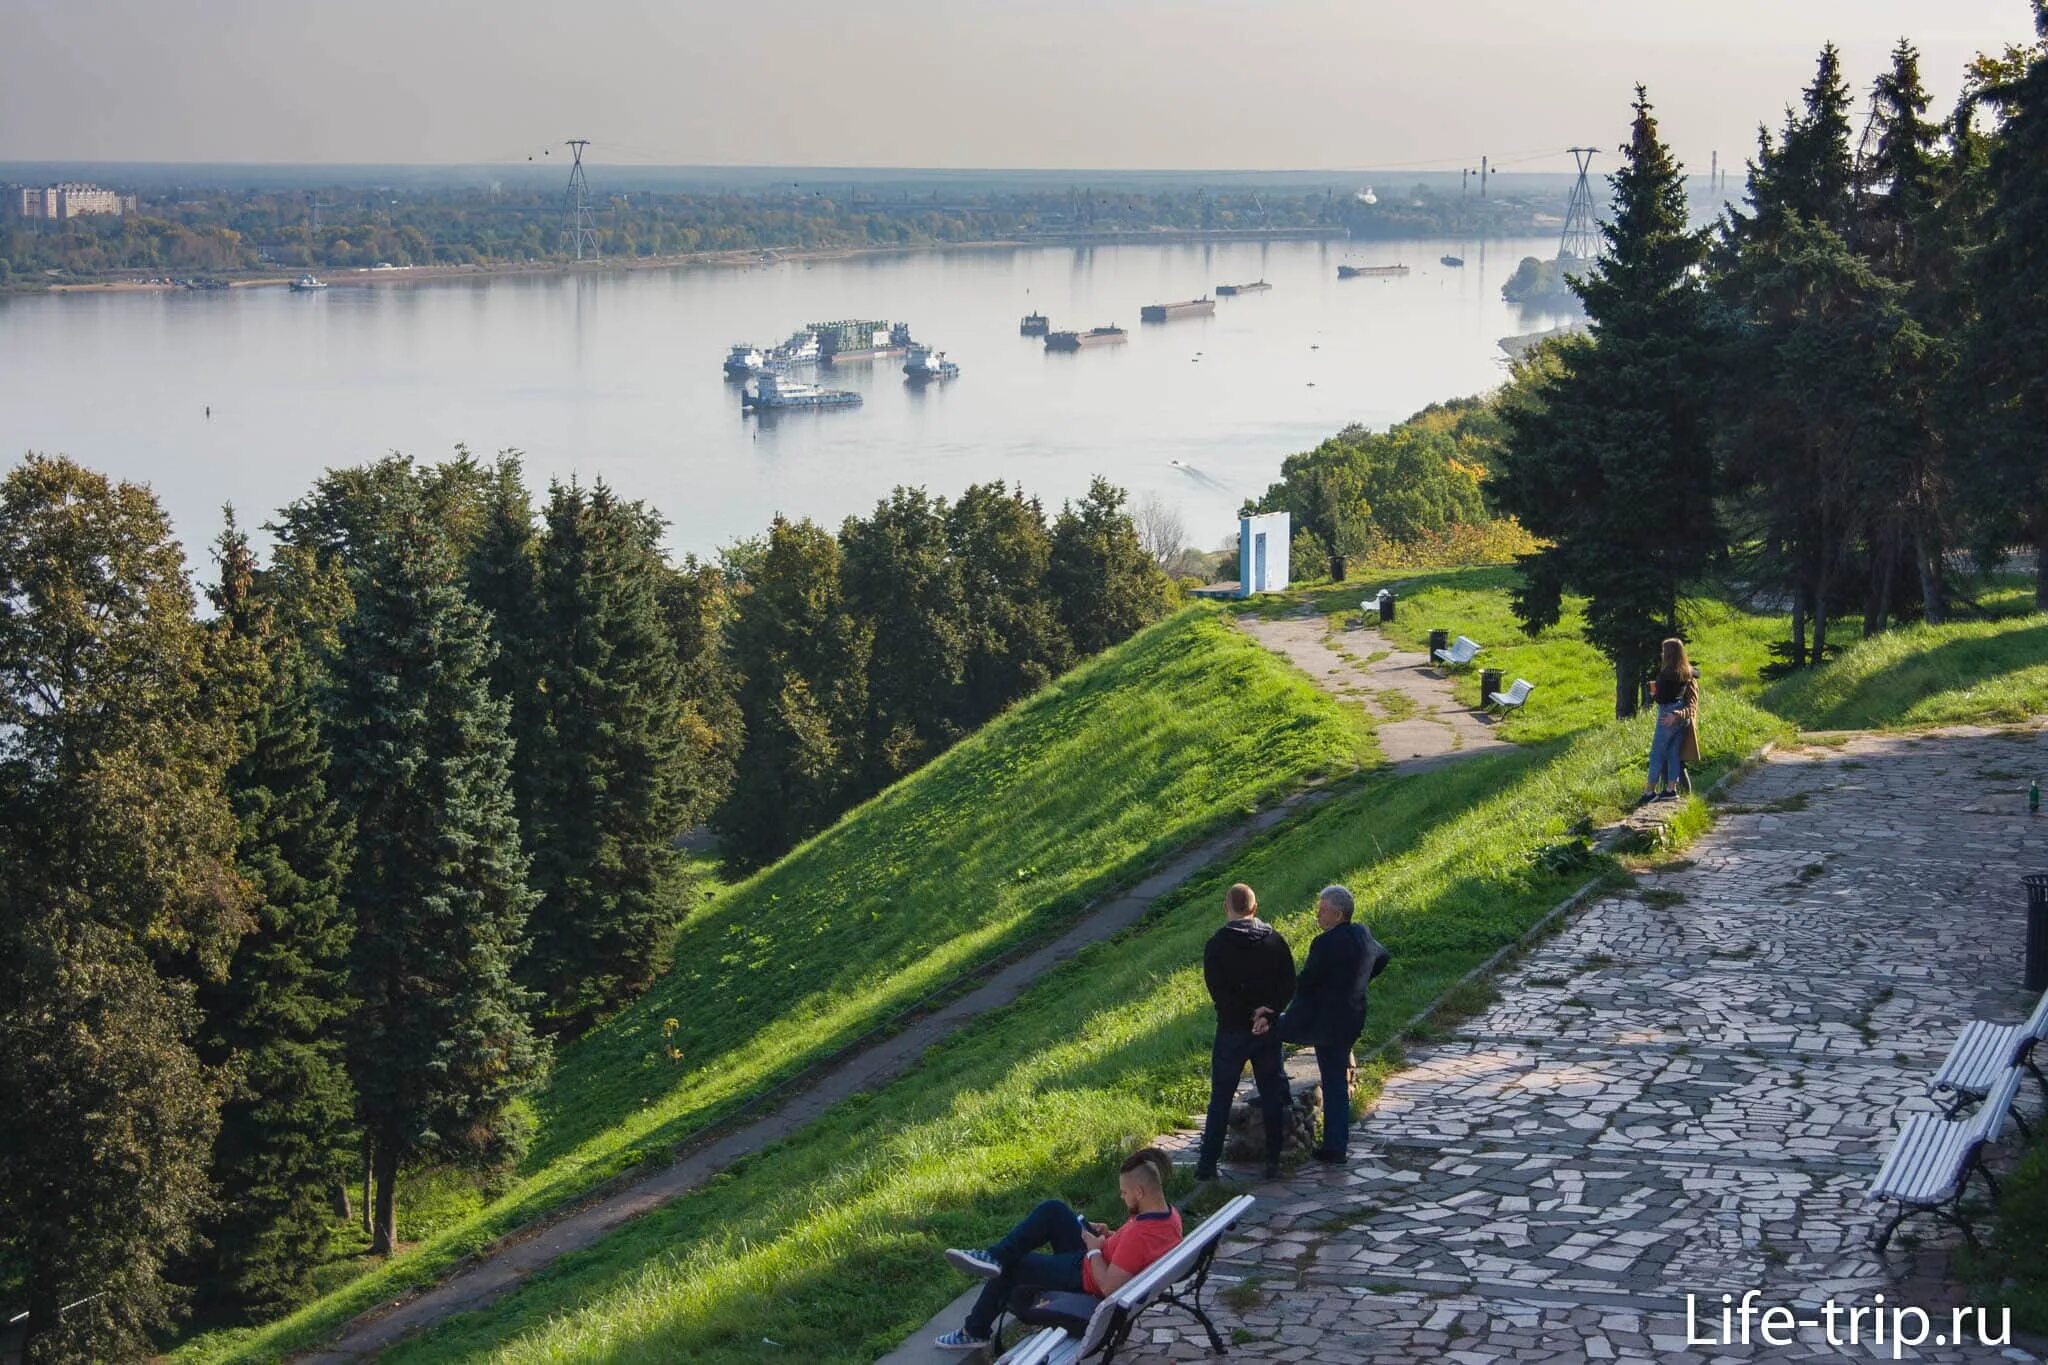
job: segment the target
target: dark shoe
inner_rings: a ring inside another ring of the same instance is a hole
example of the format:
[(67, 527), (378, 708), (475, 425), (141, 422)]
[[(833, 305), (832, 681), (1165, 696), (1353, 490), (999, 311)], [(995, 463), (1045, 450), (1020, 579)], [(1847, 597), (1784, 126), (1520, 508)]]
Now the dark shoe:
[(1679, 793), (1675, 791), (1660, 792), (1655, 799), (1659, 801), (1670, 801), (1678, 799)]
[(1270, 1181), (1279, 1179), (1281, 1175), (1281, 1164), (1276, 1161), (1267, 1161), (1262, 1168), (1262, 1179)]
[(1311, 1154), (1312, 1159), (1320, 1163), (1331, 1165), (1343, 1165), (1349, 1160), (1346, 1153), (1334, 1153), (1319, 1149), (1315, 1149)]

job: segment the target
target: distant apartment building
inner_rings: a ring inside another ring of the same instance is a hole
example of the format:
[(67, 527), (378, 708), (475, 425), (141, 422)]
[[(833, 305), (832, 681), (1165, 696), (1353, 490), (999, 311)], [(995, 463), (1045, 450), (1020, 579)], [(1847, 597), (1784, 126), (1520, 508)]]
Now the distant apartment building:
[(63, 220), (94, 215), (117, 215), (136, 213), (137, 202), (134, 194), (124, 194), (92, 184), (68, 182), (38, 187), (21, 187), (9, 206), (21, 217), (30, 219)]

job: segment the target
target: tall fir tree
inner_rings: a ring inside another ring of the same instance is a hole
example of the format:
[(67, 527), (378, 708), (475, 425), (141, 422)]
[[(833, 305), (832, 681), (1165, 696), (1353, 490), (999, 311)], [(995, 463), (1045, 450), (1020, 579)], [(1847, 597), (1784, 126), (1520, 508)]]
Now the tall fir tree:
[(1614, 665), (1617, 715), (1633, 713), (1640, 680), (1655, 661), (1658, 639), (1676, 630), (1679, 592), (1708, 568), (1720, 546), (1706, 393), (1699, 367), (1706, 334), (1703, 300), (1694, 272), (1705, 254), (1704, 234), (1688, 229), (1682, 170), (1661, 140), (1646, 93), (1638, 86), (1631, 137), (1613, 177), (1614, 218), (1603, 225), (1605, 251), (1589, 274), (1574, 281), (1591, 322), (1591, 341), (1558, 349), (1559, 373), (1538, 390), (1539, 399), (1509, 408), (1501, 473), (1492, 488), (1499, 504), (1550, 545), (1520, 560), (1524, 580), (1513, 601), (1524, 626), (1532, 631), (1556, 624), (1566, 590), (1587, 594), (1586, 635)]
[(1040, 688), (1071, 665), (1075, 650), (1047, 584), (1052, 544), (1042, 505), (998, 481), (968, 487), (949, 509), (947, 527), (949, 549), (960, 579), (964, 622), (962, 682), (957, 723), (964, 731), (978, 727), (1016, 700)]
[(720, 568), (688, 557), (665, 576), (660, 592), (663, 616), (678, 659), (685, 728), (699, 779), (690, 793), (684, 816), (692, 826), (707, 819), (729, 794), (744, 741), (744, 726), (737, 698), (737, 679), (726, 650), (726, 634), (733, 612), (732, 593)]
[(1941, 420), (1940, 399), (1956, 359), (1949, 338), (1963, 320), (1956, 286), (1962, 251), (1944, 204), (1956, 180), (1941, 146), (1942, 128), (1924, 117), (1928, 104), (1915, 46), (1902, 39), (1893, 49), (1890, 67), (1873, 83), (1872, 113), (1875, 144), (1863, 170), (1856, 244), (1879, 274), (1896, 287), (1897, 322), (1914, 330), (1896, 339), (1890, 349), (1887, 435), (1864, 479), (1870, 566), (1864, 629), (1873, 634), (1910, 590), (1925, 621), (1938, 624), (1945, 618), (1944, 554), (1955, 532), (1946, 424)]
[(547, 1053), (527, 1023), (532, 999), (514, 975), (533, 898), (513, 812), (508, 704), (491, 695), (487, 675), (493, 655), (483, 613), (464, 596), (456, 556), (417, 498), (400, 493), (366, 548), (352, 585), (356, 603), (330, 670), (327, 712), (333, 746), (333, 790), (355, 828), (355, 855), (344, 884), (344, 903), (354, 920), (350, 1067), (374, 1174), (373, 1252), (389, 1255), (399, 1239), (394, 1185), (402, 1167), (428, 1159), (491, 1166), (514, 1155), (520, 1135), (508, 1108), (543, 1074)]
[(207, 1166), (218, 1125), (221, 1078), (196, 1055), (195, 982), (217, 978), (247, 924), (247, 890), (234, 869), (235, 823), (221, 781), (232, 750), (232, 730), (206, 695), (206, 650), (179, 548), (153, 495), (61, 459), (30, 456), (0, 481), (0, 888), (0, 1096), (0, 1262), (20, 1270), (28, 1361), (143, 1358), (184, 1297), (165, 1269), (193, 1246), (195, 1225), (212, 1207)]
[(650, 981), (662, 930), (675, 919), (678, 893), (675, 840), (685, 830), (698, 773), (685, 722), (681, 666), (661, 612), (660, 593), (668, 570), (658, 547), (662, 523), (639, 504), (622, 502), (601, 482), (588, 492), (573, 484), (552, 487), (540, 557), (539, 670), (547, 714), (546, 737), (534, 759), (536, 795), (532, 817), (533, 883), (540, 896), (530, 925), (532, 944), (521, 974), (542, 1001), (549, 1026), (573, 1034)]
[(244, 670), (249, 682), (236, 709), (238, 752), (226, 780), (239, 826), (236, 862), (254, 893), (254, 928), (239, 941), (223, 981), (202, 987), (203, 1056), (232, 1080), (212, 1158), (212, 1175), (223, 1201), (205, 1228), (207, 1248), (197, 1262), (194, 1283), (202, 1307), (212, 1316), (245, 1320), (286, 1310), (311, 1294), (311, 1271), (324, 1260), (333, 1213), (329, 1194), (340, 1186), (359, 1147), (341, 1032), (348, 1009), (347, 960), (352, 928), (338, 900), (350, 835), (326, 789), (328, 756), (318, 737), (310, 662), (297, 638), (279, 628), (270, 605), (258, 591), (255, 557), (231, 518), (215, 549), (221, 577), (210, 595), (216, 611), (217, 674)]
[(1064, 507), (1052, 529), (1047, 584), (1056, 601), (1061, 621), (1078, 654), (1086, 656), (1123, 641), (1168, 611), (1171, 585), (1144, 547), (1125, 508), (1126, 493), (1098, 476), (1081, 502)]
[[(1981, 226), (1983, 241), (1973, 258), (1970, 278), (1979, 313), (1966, 333), (1958, 408), (1969, 414), (1969, 430), (1980, 449), (1970, 471), (1971, 499), (1983, 524), (1975, 540), (1986, 556), (2018, 543), (2033, 547), (2036, 563), (2035, 610), (2048, 612), (2048, 451), (2044, 451), (2044, 433), (2048, 433), (2048, 374), (2040, 360), (2048, 348), (2048, 59), (2037, 46), (2021, 68), (1982, 88), (1981, 101), (2003, 117), (1990, 149), (1985, 176), (1990, 203)], [(2036, 32), (2048, 42), (2048, 0), (2034, 0)]]
[(900, 486), (866, 518), (847, 518), (840, 534), (848, 608), (868, 625), (872, 638), (861, 794), (873, 793), (923, 764), (958, 738), (966, 658), (967, 620), (959, 567), (949, 549), (945, 499)]
[(744, 864), (768, 862), (826, 824), (847, 804), (860, 772), (869, 635), (845, 605), (837, 541), (808, 520), (792, 522), (778, 516), (772, 524), (764, 550), (752, 563), (731, 629), (731, 656), (740, 678), (738, 695), (746, 733), (745, 747), (730, 795), (716, 817), (728, 854)]
[(509, 731), (513, 739), (515, 812), (523, 835), (530, 839), (542, 757), (547, 743), (547, 710), (540, 655), (545, 646), (547, 626), (543, 619), (534, 513), (518, 454), (509, 452), (497, 460), (478, 530), (464, 566), (468, 596), (487, 613), (495, 652), (488, 672), (492, 693), (509, 703)]
[(1849, 148), (1848, 95), (1832, 45), (1821, 52), (1814, 77), (1776, 144), (1764, 136), (1749, 175), (1750, 214), (1730, 214), (1714, 286), (1729, 331), (1718, 374), (1725, 392), (1722, 472), (1738, 513), (1746, 518), (1737, 539), (1760, 548), (1747, 572), (1754, 581), (1782, 590), (1792, 602), (1791, 666), (1825, 655), (1829, 621), (1857, 580), (1857, 557), (1866, 523), (1863, 408), (1873, 396), (1867, 384), (1883, 342), (1898, 326), (1896, 294), (1849, 246), (1854, 217), (1854, 168)]

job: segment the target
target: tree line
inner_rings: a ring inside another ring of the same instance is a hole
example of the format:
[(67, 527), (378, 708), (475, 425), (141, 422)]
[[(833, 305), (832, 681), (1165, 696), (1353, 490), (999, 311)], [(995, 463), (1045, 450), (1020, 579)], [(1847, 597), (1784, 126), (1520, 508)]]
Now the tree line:
[(659, 515), (603, 486), (554, 483), (538, 506), (512, 454), (486, 465), (465, 455), (435, 466), (400, 458), (331, 473), (277, 516), (267, 564), (229, 516), (202, 614), (166, 517), (150, 493), (58, 458), (30, 456), (0, 480), (0, 886), (0, 1088), (15, 1100), (0, 1118), (0, 1300), (25, 1308), (29, 1360), (134, 1358), (189, 1314), (208, 1324), (256, 1320), (303, 1301), (338, 1224), (361, 1219), (378, 1254), (398, 1245), (400, 1174), (430, 1165), (497, 1172), (520, 1154), (552, 1049), (645, 987), (686, 894), (677, 836), (708, 819), (741, 864), (772, 858), (1066, 668), (1164, 613), (1172, 590), (1139, 541), (1120, 491), (1101, 481), (1056, 514), (998, 482), (948, 500), (903, 488), (835, 533), (785, 518), (709, 563), (665, 556)]
[[(2048, 457), (2048, 372), (2040, 363), (2048, 322), (2048, 55), (2043, 43), (1977, 58), (1955, 108), (1933, 121), (1915, 47), (1902, 39), (1871, 86), (1861, 135), (1838, 51), (1830, 44), (1779, 132), (1761, 130), (1744, 201), (1707, 229), (1688, 228), (1682, 176), (1640, 87), (1600, 260), (1573, 283), (1590, 319), (1590, 334), (1537, 347), (1502, 398), (1506, 434), (1491, 497), (1549, 545), (1524, 557), (1517, 610), (1531, 630), (1556, 623), (1567, 590), (1588, 596), (1588, 635), (1615, 664), (1618, 714), (1630, 713), (1660, 637), (1680, 631), (1679, 598), (1710, 575), (1740, 585), (1756, 602), (1790, 613), (1782, 666), (1800, 668), (1827, 658), (1844, 621), (1866, 633), (1971, 610), (1970, 574), (1998, 567), (2015, 547), (2035, 554), (2035, 609), (2048, 611)], [(2048, 4), (2035, 0), (2036, 25), (2048, 40)]]

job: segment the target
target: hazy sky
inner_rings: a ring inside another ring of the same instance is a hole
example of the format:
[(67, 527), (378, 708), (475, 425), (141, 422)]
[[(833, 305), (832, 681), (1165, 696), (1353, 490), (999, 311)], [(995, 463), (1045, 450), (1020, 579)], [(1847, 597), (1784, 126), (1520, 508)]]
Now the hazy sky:
[(1456, 164), (1484, 153), (1531, 170), (1567, 167), (1552, 150), (1579, 141), (1611, 149), (1624, 136), (1631, 84), (1645, 81), (1678, 154), (1700, 172), (1714, 148), (1739, 167), (1760, 119), (1776, 124), (1827, 38), (1843, 46), (1859, 99), (1891, 43), (1903, 33), (1919, 43), (1938, 107), (1946, 108), (1971, 53), (2032, 37), (2026, 0), (1507, 0), (1389, 5), (1367, 0), (520, 0), (457, 4), (438, 0), (0, 0), (0, 160), (87, 160), (445, 162), (511, 161), (571, 135), (593, 138), (592, 162), (1103, 168), (1329, 168)]

